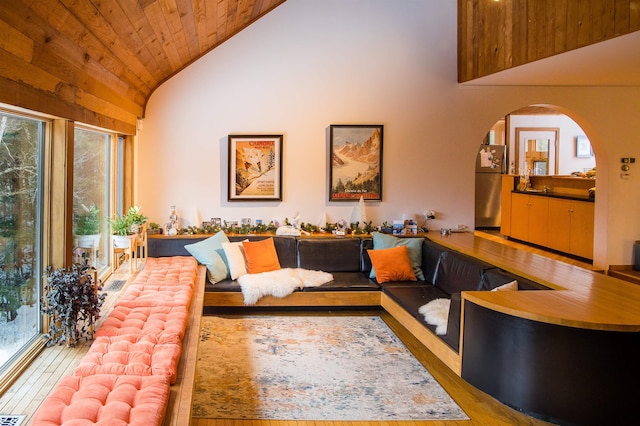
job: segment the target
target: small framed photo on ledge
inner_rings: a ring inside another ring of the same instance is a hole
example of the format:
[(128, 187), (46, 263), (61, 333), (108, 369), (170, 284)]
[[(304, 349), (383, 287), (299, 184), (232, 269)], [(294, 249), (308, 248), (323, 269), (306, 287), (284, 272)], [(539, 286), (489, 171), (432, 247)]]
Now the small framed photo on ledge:
[(283, 135), (228, 135), (229, 158), (228, 165), (229, 174), (228, 195), (228, 201), (282, 201), (282, 159)]
[(383, 137), (383, 125), (330, 125), (329, 172), (329, 201), (351, 201), (358, 200), (362, 197), (364, 201), (382, 200), (382, 159)]
[(581, 158), (589, 158), (593, 156), (593, 154), (590, 142), (586, 136), (576, 136), (576, 157)]

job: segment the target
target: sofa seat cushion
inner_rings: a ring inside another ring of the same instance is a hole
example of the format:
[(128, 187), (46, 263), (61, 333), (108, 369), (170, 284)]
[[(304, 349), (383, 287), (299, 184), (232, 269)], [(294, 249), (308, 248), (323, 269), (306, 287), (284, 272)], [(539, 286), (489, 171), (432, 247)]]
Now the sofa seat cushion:
[(302, 291), (307, 292), (330, 291), (375, 291), (380, 290), (380, 286), (363, 273), (359, 272), (332, 272), (334, 279), (330, 282), (317, 287), (305, 287)]
[(227, 279), (214, 284), (213, 285), (210, 281), (206, 281), (205, 286), (205, 292), (241, 292), (240, 286), (237, 280)]
[[(320, 286), (314, 287), (305, 287), (296, 291), (312, 292), (323, 291), (365, 291), (380, 290), (380, 286), (375, 281), (368, 278), (368, 276), (360, 272), (331, 272), (334, 278), (333, 280)], [(205, 285), (205, 292), (242, 292), (237, 280), (225, 280), (215, 284), (208, 282)]]
[(436, 326), (427, 323), (424, 317), (419, 311), (420, 307), (434, 300), (442, 298), (450, 298), (451, 300), (447, 325), (447, 334), (438, 336), (454, 350), (458, 351), (459, 346), (460, 318), (460, 294), (456, 293), (451, 296), (437, 287), (426, 284), (418, 285), (414, 284), (405, 286), (399, 285), (387, 286), (383, 285), (383, 292), (390, 297), (427, 328), (436, 334)]
[(158, 375), (168, 377), (171, 384), (175, 383), (177, 374), (177, 367), (181, 352), (181, 340), (178, 335), (169, 334), (159, 338), (154, 335), (144, 335), (140, 336), (128, 334), (121, 336), (101, 336), (96, 338), (74, 371), (74, 375), (84, 377), (97, 374), (135, 375), (141, 376)]
[(184, 335), (188, 319), (188, 314), (186, 310), (183, 306), (162, 306), (140, 307), (116, 306), (109, 314), (95, 332), (96, 337), (105, 336), (114, 336), (130, 334), (137, 335), (152, 335), (171, 334), (179, 336), (180, 340)]
[(441, 298), (450, 298), (450, 295), (437, 287), (429, 284), (388, 285), (382, 284), (382, 291), (389, 296), (408, 312), (429, 328), (435, 331), (435, 328), (424, 321), (424, 316), (419, 313), (419, 308), (433, 300)]
[(359, 238), (311, 238), (309, 239), (299, 239), (298, 244), (299, 267), (307, 269), (318, 270), (329, 272), (353, 272), (360, 271), (362, 266), (361, 259), (361, 242)]
[(100, 374), (86, 377), (72, 376), (64, 377), (44, 401), (35, 414), (31, 424), (35, 426), (64, 425), (88, 425), (117, 426), (121, 425), (142, 426), (162, 425), (170, 393), (170, 386), (168, 378), (163, 376), (125, 376)]

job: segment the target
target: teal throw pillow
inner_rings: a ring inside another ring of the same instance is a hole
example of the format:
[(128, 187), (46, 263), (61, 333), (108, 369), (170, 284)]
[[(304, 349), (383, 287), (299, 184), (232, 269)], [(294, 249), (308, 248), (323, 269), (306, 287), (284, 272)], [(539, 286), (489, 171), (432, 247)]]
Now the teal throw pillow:
[(222, 243), (230, 242), (223, 230), (216, 234), (202, 241), (184, 246), (187, 251), (201, 264), (205, 265), (207, 269), (207, 274), (210, 281), (214, 284), (228, 278), (229, 272), (226, 256), (222, 247)]
[[(418, 237), (411, 237), (401, 238), (381, 233), (375, 232), (373, 234), (373, 249), (383, 249), (392, 248), (400, 246), (406, 246), (408, 253), (410, 262), (415, 275), (418, 280), (424, 281), (425, 277), (421, 268), (422, 258), (422, 247), (424, 238)], [(375, 278), (375, 271), (373, 265), (370, 274), (370, 278)]]

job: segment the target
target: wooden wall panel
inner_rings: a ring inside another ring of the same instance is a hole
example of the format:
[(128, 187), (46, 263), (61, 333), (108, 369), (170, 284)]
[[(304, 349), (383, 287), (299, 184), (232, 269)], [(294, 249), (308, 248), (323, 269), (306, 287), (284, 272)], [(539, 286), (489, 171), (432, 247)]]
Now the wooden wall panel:
[(120, 0), (98, 2), (83, 0), (51, 0), (45, 1), (13, 0), (0, 2), (0, 102), (54, 115), (66, 119), (106, 128), (124, 134), (135, 134), (137, 118), (142, 117), (150, 94), (162, 83), (233, 35), (281, 4), (284, 0)]
[(513, 67), (640, 30), (640, 0), (458, 0), (458, 81), (464, 82)]

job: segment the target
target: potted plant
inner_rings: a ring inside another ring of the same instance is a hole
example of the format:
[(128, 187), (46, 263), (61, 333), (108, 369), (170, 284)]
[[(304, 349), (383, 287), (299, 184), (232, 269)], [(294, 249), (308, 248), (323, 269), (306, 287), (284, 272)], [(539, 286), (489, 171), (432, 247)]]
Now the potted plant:
[(161, 233), (161, 229), (159, 224), (155, 222), (150, 222), (147, 230), (147, 234), (150, 235), (160, 234)]
[(59, 268), (54, 270), (50, 267), (46, 269), (47, 283), (44, 289), (45, 293), (41, 301), (41, 311), (50, 318), (48, 332), (43, 337), (47, 342), (47, 346), (55, 344), (65, 344), (72, 347), (83, 338), (92, 338), (95, 323), (100, 317), (100, 309), (104, 302), (107, 294), (98, 294), (101, 289), (101, 281), (94, 283), (93, 277), (88, 266), (75, 264), (68, 268)]
[(384, 221), (381, 227), (380, 231), (385, 234), (391, 234), (393, 233), (393, 229), (391, 224), (390, 224), (386, 221)]
[(141, 213), (139, 206), (130, 206), (128, 210), (126, 215), (129, 219), (131, 224), (131, 232), (135, 233), (139, 232), (140, 226), (144, 224), (148, 218)]
[(76, 235), (79, 247), (98, 247), (100, 240), (100, 219), (99, 215), (100, 211), (93, 203), (88, 207), (83, 204), (80, 204), (83, 210), (77, 214), (76, 223), (74, 230), (74, 234)]
[(129, 247), (129, 239), (134, 239), (139, 229), (139, 226), (147, 220), (147, 217), (142, 214), (137, 206), (130, 207), (125, 215), (120, 215), (116, 214), (114, 218), (110, 219), (110, 224), (112, 229), (114, 248), (125, 248)]

